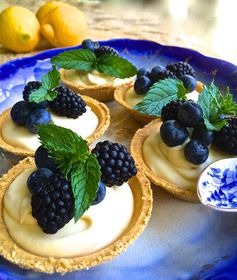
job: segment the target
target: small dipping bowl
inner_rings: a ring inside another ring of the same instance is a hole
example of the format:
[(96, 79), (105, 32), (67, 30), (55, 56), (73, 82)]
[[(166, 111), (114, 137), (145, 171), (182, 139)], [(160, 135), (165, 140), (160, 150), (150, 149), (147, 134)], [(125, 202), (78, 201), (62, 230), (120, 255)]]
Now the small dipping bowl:
[(199, 178), (197, 188), (197, 193), (201, 203), (212, 208), (213, 209), (221, 211), (237, 212), (237, 158), (228, 158), (226, 159), (219, 160), (209, 165), (202, 173)]

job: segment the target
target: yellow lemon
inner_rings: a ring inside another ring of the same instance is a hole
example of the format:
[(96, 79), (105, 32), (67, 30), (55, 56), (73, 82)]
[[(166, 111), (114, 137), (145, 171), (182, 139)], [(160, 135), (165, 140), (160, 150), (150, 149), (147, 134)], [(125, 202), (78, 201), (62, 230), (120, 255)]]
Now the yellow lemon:
[(57, 1), (51, 1), (46, 3), (40, 7), (36, 14), (36, 16), (40, 23), (44, 18), (45, 18), (46, 14), (57, 7), (63, 6), (67, 6), (69, 5), (63, 2)]
[(0, 43), (9, 49), (15, 52), (26, 52), (30, 51), (34, 49), (38, 43), (40, 38), (40, 26), (38, 21), (34, 13), (27, 9), (22, 7), (16, 6), (12, 6), (7, 8), (0, 13)]
[(47, 41), (48, 40), (54, 47), (60, 47), (73, 46), (81, 43), (87, 36), (88, 30), (86, 18), (83, 12), (77, 8), (73, 6), (66, 4), (62, 5), (62, 4), (52, 7), (53, 5), (52, 3), (51, 9), (48, 5), (48, 11), (44, 13), (39, 11), (37, 14), (41, 26), (40, 29), (41, 33)]

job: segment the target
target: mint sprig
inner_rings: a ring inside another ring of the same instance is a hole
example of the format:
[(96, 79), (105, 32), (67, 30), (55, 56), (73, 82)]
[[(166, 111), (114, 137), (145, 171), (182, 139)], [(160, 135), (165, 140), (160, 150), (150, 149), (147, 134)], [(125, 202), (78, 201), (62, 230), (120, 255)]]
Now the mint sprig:
[(204, 122), (208, 130), (218, 131), (228, 123), (226, 119), (223, 119), (223, 117), (228, 117), (237, 115), (237, 103), (234, 102), (232, 94), (230, 92), (228, 86), (226, 89), (224, 94), (221, 93), (217, 86), (216, 87), (213, 82), (209, 86), (205, 86), (198, 99), (198, 104), (202, 107), (203, 113)]
[(90, 206), (96, 195), (101, 174), (99, 165), (95, 156), (89, 153), (87, 142), (71, 130), (51, 124), (37, 126), (41, 144), (48, 150), (49, 154), (54, 160), (67, 179), (70, 180), (74, 197), (74, 219), (76, 223), (83, 214)]
[(41, 87), (40, 85), (39, 89), (35, 90), (32, 91), (29, 96), (29, 101), (39, 103), (46, 100), (51, 101), (57, 96), (57, 91), (56, 93), (55, 88), (59, 85), (60, 81), (60, 74), (57, 70), (55, 66), (53, 66), (53, 69), (44, 75), (41, 80)]
[(137, 110), (142, 113), (154, 116), (160, 116), (163, 106), (174, 100), (181, 99), (186, 99), (186, 95), (188, 92), (186, 88), (184, 87), (183, 82), (177, 79), (166, 79), (158, 82), (153, 85), (149, 90), (145, 96), (143, 101), (139, 103), (134, 106), (134, 109)]
[(84, 49), (80, 49), (78, 50), (73, 50), (64, 52), (58, 55), (51, 58), (51, 63), (56, 65), (65, 69), (71, 69), (80, 70), (84, 71), (89, 72), (96, 70), (101, 73), (103, 73), (113, 77), (120, 78), (127, 78), (133, 76), (137, 74), (137, 68), (131, 63), (127, 60), (121, 57), (113, 55), (107, 54), (97, 57), (94, 52)]

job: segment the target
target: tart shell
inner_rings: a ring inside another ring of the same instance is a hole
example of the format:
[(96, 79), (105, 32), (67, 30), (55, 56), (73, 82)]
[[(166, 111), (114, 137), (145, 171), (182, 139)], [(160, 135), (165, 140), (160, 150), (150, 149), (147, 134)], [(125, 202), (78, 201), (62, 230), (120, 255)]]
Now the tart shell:
[(163, 188), (167, 191), (172, 195), (187, 201), (195, 202), (199, 202), (198, 196), (196, 191), (188, 190), (184, 189), (180, 186), (174, 184), (160, 177), (147, 166), (143, 158), (143, 145), (148, 136), (150, 136), (154, 131), (158, 131), (162, 123), (159, 119), (154, 120), (142, 128), (137, 130), (132, 139), (131, 144), (130, 150), (133, 157), (141, 172), (143, 172), (152, 183)]
[[(82, 95), (86, 95), (96, 99), (103, 102), (114, 100), (114, 92), (118, 86), (117, 85), (112, 83), (108, 83), (103, 85), (96, 85), (82, 86), (77, 84), (70, 81), (65, 77), (65, 72), (68, 71), (64, 69), (60, 69), (61, 79), (62, 82), (69, 88), (76, 93)], [(125, 82), (125, 84), (127, 83), (129, 82)]]
[[(83, 99), (86, 103), (96, 115), (98, 119), (98, 126), (94, 133), (86, 139), (88, 143), (89, 144), (90, 144), (104, 134), (108, 127), (110, 123), (110, 115), (108, 107), (104, 104), (98, 101), (86, 96), (83, 96)], [(34, 152), (21, 148), (15, 147), (7, 143), (2, 136), (2, 127), (4, 123), (4, 122), (9, 115), (10, 113), (10, 109), (6, 109), (0, 116), (0, 147), (7, 151), (17, 155), (24, 156), (34, 156)]]
[(16, 264), (21, 267), (27, 269), (31, 269), (39, 272), (50, 273), (58, 272), (62, 274), (76, 270), (88, 269), (89, 268), (100, 264), (106, 261), (108, 261), (122, 252), (140, 235), (146, 226), (150, 217), (152, 208), (152, 193), (149, 181), (142, 173), (138, 172), (136, 176), (130, 179), (129, 183), (134, 197), (134, 211), (132, 219), (128, 227), (118, 239), (103, 249), (89, 255), (71, 258), (64, 258), (44, 257), (38, 256), (26, 251), (14, 242), (7, 230), (3, 217), (3, 201), (5, 192), (16, 177), (24, 170), (29, 167), (34, 165), (34, 159), (31, 157), (27, 157), (12, 168), (0, 179), (0, 201), (1, 205), (0, 210), (0, 254), (9, 261)]

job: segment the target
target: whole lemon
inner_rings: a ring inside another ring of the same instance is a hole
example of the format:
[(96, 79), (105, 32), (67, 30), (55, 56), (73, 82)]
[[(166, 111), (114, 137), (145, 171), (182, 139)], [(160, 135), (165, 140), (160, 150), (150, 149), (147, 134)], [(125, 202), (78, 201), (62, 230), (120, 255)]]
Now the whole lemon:
[(69, 5), (64, 2), (56, 1), (51, 1), (46, 3), (40, 7), (36, 14), (36, 16), (40, 23), (45, 18), (46, 14), (57, 7), (63, 6), (67, 6)]
[(81, 43), (87, 36), (88, 30), (86, 18), (83, 12), (77, 8), (73, 6), (63, 3), (55, 5), (51, 3), (52, 4), (47, 3), (48, 7), (43, 13), (43, 7), (41, 7), (37, 14), (40, 24), (40, 30), (45, 39), (49, 41), (52, 45), (56, 47), (60, 47), (73, 46)]
[(27, 9), (19, 6), (12, 6), (7, 8), (0, 13), (0, 43), (9, 49), (15, 52), (26, 52), (30, 51), (34, 49), (38, 43), (40, 39), (40, 26), (38, 21), (34, 13)]

